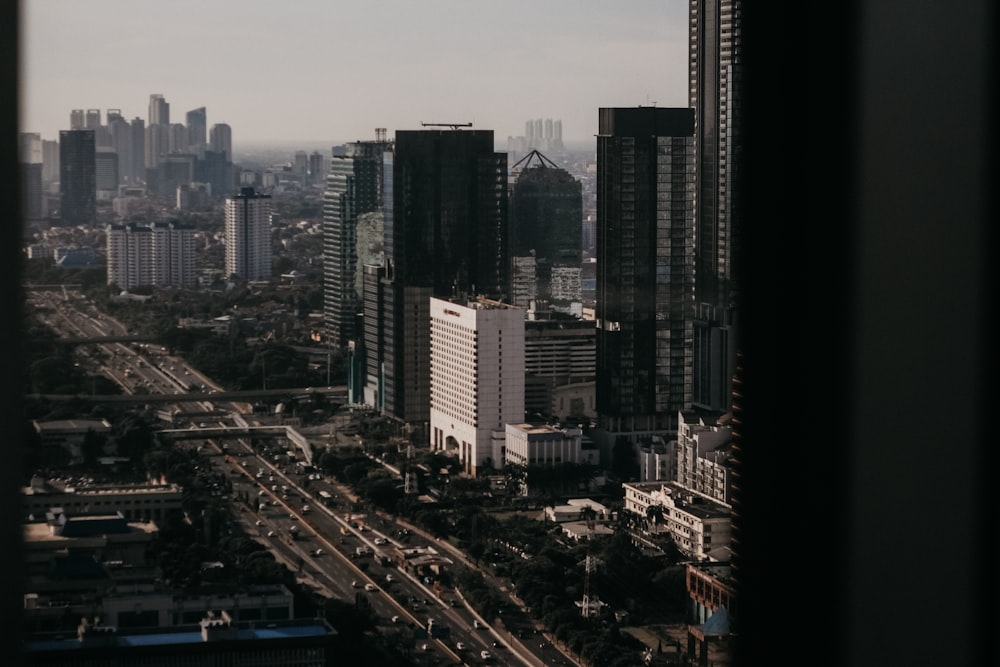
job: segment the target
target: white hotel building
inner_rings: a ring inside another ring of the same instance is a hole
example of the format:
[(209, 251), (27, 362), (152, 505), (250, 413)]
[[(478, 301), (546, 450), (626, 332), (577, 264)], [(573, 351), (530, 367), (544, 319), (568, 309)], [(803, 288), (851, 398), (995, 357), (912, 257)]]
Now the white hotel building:
[(514, 306), (480, 298), (465, 305), (438, 298), (430, 298), (430, 446), (432, 450), (457, 454), (466, 474), (476, 475), (479, 468), (492, 469), (502, 466), (507, 424), (524, 422), (525, 352), (525, 310)]

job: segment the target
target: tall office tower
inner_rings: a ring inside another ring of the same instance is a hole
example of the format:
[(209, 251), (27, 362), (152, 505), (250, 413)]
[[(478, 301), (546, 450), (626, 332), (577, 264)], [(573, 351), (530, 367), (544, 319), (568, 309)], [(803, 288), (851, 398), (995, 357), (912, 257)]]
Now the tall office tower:
[(203, 149), (207, 143), (207, 116), (205, 107), (200, 107), (187, 112), (186, 119), (188, 145), (185, 150), (189, 147), (195, 149)]
[(531, 148), (541, 148), (544, 141), (543, 119), (535, 119), (534, 121), (533, 132), (534, 144), (528, 147)]
[(19, 134), (19, 162), (23, 164), (25, 163), (32, 164), (36, 163), (41, 164), (43, 160), (41, 135), (38, 133), (23, 132)]
[(392, 143), (385, 141), (365, 141), (347, 144), (347, 155), (332, 157), (324, 193), (323, 220), (324, 313), (326, 335), (332, 345), (343, 347), (356, 336), (355, 322), (361, 303), (361, 285), (356, 284), (358, 255), (357, 250), (357, 224), (360, 216), (378, 209), (381, 201), (383, 153), (392, 150)]
[(534, 121), (528, 120), (525, 124), (525, 136), (528, 143), (529, 148), (534, 145), (533, 143), (535, 138), (534, 133)]
[(86, 129), (85, 111), (82, 109), (72, 109), (70, 115), (70, 130), (81, 130)]
[(185, 125), (178, 123), (168, 125), (168, 134), (167, 153), (186, 153), (189, 142), (187, 129)]
[(430, 412), (429, 393), (429, 296), (448, 297), (464, 293), (507, 298), (509, 290), (509, 252), (506, 154), (495, 152), (493, 130), (432, 130), (396, 131), (391, 180), (386, 177), (384, 201), (387, 277), (392, 286), (385, 290), (384, 393), (384, 413), (411, 425), (416, 438), (427, 439)]
[(689, 104), (695, 111), (695, 128), (697, 163), (696, 260), (696, 298), (700, 306), (694, 323), (693, 380), (694, 405), (715, 410), (728, 410), (732, 400), (732, 380), (737, 346), (738, 270), (740, 222), (737, 184), (741, 137), (739, 124), (741, 55), (741, 0), (691, 0), (689, 12)]
[(564, 148), (562, 136), (562, 124), (561, 120), (555, 120), (553, 126), (553, 150), (562, 151)]
[(692, 325), (695, 281), (694, 262), (694, 112), (690, 109), (640, 107), (600, 109), (597, 149), (597, 363), (596, 394), (599, 429), (606, 435), (602, 443), (606, 449), (620, 437), (632, 441), (637, 435), (675, 430), (678, 413), (691, 405)]
[(270, 218), (271, 210), (271, 195), (258, 194), (253, 187), (243, 187), (239, 194), (226, 198), (225, 215), (225, 264), (227, 277), (234, 275), (246, 280), (268, 280), (272, 273), (272, 254)]
[(386, 339), (383, 335), (384, 327), (383, 319), (386, 313), (384, 305), (384, 292), (388, 284), (384, 280), (386, 271), (384, 263), (363, 265), (362, 292), (363, 298), (362, 335), (365, 370), (360, 396), (353, 396), (354, 401), (374, 408), (380, 412), (384, 412), (384, 385), (383, 368), (385, 356), (383, 346)]
[(97, 147), (95, 154), (95, 164), (96, 186), (99, 200), (107, 200), (114, 196), (117, 192), (119, 180), (119, 156), (114, 150), (108, 147)]
[(209, 183), (212, 196), (225, 196), (233, 192), (231, 172), (231, 165), (227, 163), (225, 153), (221, 151), (204, 150), (195, 164), (195, 173), (194, 180), (201, 183)]
[(507, 424), (524, 421), (525, 361), (525, 314), (523, 309), (496, 301), (480, 298), (470, 301), (431, 298), (430, 306), (430, 446), (433, 451), (443, 451), (457, 455), (465, 473), (475, 476), (479, 471), (502, 467)]
[(96, 174), (96, 150), (94, 130), (70, 130), (60, 132), (59, 142), (60, 150), (60, 217), (64, 223), (71, 225), (90, 225), (96, 221), (96, 197), (97, 193)]
[(153, 284), (151, 255), (152, 233), (149, 227), (132, 223), (123, 225), (107, 225), (106, 230), (107, 272), (107, 285), (114, 285), (123, 290), (128, 290), (140, 286), (149, 286)]
[(41, 162), (21, 162), (22, 194), (22, 214), (25, 220), (37, 220), (45, 217), (45, 203), (42, 174), (43, 166)]
[(544, 120), (544, 150), (550, 150), (552, 146), (553, 132), (553, 122), (550, 118)]
[(120, 109), (114, 108), (110, 108), (106, 110), (106, 124), (109, 125), (116, 120), (124, 120), (123, 116)]
[(149, 99), (148, 116), (148, 125), (170, 125), (170, 112), (169, 105), (161, 94), (151, 94)]
[(210, 148), (214, 151), (221, 151), (225, 153), (228, 162), (232, 162), (233, 157), (232, 148), (232, 131), (230, 125), (223, 123), (219, 123), (212, 126), (210, 130), (209, 139)]
[(143, 119), (139, 117), (134, 117), (130, 124), (131, 136), (131, 155), (130, 162), (131, 166), (129, 174), (130, 179), (129, 184), (133, 185), (146, 182), (146, 132), (145, 123)]
[(152, 265), (152, 285), (160, 287), (192, 287), (196, 284), (194, 227), (174, 221), (168, 222), (154, 222), (149, 225), (152, 239), (150, 261)]
[(87, 109), (85, 115), (85, 124), (84, 129), (96, 130), (97, 128), (101, 126), (101, 113), (100, 109)]
[(58, 180), (60, 172), (60, 167), (59, 163), (60, 151), (58, 140), (48, 140), (42, 139), (42, 158), (43, 170), (42, 175), (44, 184), (48, 185)]
[(695, 128), (697, 159), (697, 265), (697, 301), (724, 307), (733, 302), (738, 292), (736, 259), (739, 239), (739, 206), (735, 187), (739, 154), (742, 142), (739, 124), (741, 56), (741, 0), (689, 0), (689, 106), (695, 110)]
[(107, 127), (110, 138), (110, 147), (118, 156), (118, 175), (120, 184), (134, 184), (134, 169), (132, 161), (134, 156), (132, 142), (132, 130), (130, 124), (122, 116), (118, 115), (111, 118)]
[(324, 163), (323, 156), (317, 151), (313, 151), (309, 156), (308, 168), (309, 184), (318, 184), (323, 182), (324, 174)]
[[(510, 190), (510, 224), (512, 232), (512, 257), (534, 257), (537, 292), (531, 298), (546, 301), (556, 310), (568, 313), (572, 303), (581, 303), (580, 276), (582, 260), (582, 183), (536, 150), (531, 152), (510, 169), (517, 176)], [(560, 289), (561, 282), (573, 283), (571, 276), (575, 272), (575, 289)], [(514, 301), (515, 305), (527, 308), (530, 304), (522, 298)]]
[[(150, 124), (145, 127), (144, 131), (145, 135), (144, 142), (145, 153), (144, 158), (144, 162), (146, 170), (154, 170), (159, 166), (160, 162), (169, 151), (169, 126), (162, 124)], [(152, 180), (147, 173), (146, 180), (148, 181)]]

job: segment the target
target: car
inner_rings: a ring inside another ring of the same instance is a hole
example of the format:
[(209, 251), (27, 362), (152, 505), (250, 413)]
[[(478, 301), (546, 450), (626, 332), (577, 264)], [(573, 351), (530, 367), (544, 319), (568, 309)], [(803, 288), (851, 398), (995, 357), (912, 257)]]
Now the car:
[(359, 583), (355, 580), (354, 579), (351, 583), (351, 585), (354, 589), (355, 588), (359, 587)]
[(460, 641), (456, 643), (456, 649), (460, 651), (465, 649), (466, 647), (464, 643)]
[(398, 623), (400, 619), (400, 617), (399, 615), (395, 615), (391, 617), (391, 622), (394, 623)]
[(383, 545), (387, 542), (384, 538), (378, 537), (374, 539), (374, 544), (377, 545)]
[(270, 531), (267, 534), (268, 537), (275, 537), (276, 534), (274, 530)]
[(325, 553), (323, 549), (321, 548), (317, 548), (314, 553), (315, 556), (321, 556)]
[(256, 527), (257, 525), (258, 527), (263, 525), (263, 521), (261, 520), (257, 520), (255, 523)]
[(385, 578), (386, 581), (388, 582), (392, 582), (395, 580), (393, 575), (390, 573), (388, 573)]
[(486, 650), (482, 650), (480, 654), (481, 659), (483, 660), (487, 660), (491, 658), (491, 656), (490, 652)]
[(375, 586), (374, 585), (370, 583), (366, 583), (364, 587), (365, 591), (373, 591), (377, 590)]
[(423, 651), (427, 651), (429, 650), (429, 646), (427, 643), (423, 643), (421, 646), (421, 650)]
[(292, 520), (298, 520), (298, 517), (293, 513), (289, 513), (289, 519)]

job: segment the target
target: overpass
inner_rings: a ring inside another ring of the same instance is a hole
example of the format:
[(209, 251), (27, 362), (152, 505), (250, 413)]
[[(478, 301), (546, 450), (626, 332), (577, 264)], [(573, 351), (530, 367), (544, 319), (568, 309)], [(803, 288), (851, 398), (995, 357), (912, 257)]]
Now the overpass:
[(163, 429), (156, 431), (157, 435), (161, 435), (174, 439), (195, 439), (232, 438), (262, 436), (276, 436), (285, 437), (301, 451), (305, 462), (309, 465), (313, 465), (313, 454), (308, 440), (291, 426), (283, 425), (251, 426), (238, 415), (233, 415), (234, 419), (238, 425), (230, 427), (223, 426), (203, 427), (191, 427), (183, 429)]
[(347, 398), (347, 385), (338, 386), (228, 391), (214, 391), (210, 392), (200, 391), (162, 394), (28, 394), (24, 397), (33, 400), (104, 402), (117, 403), (164, 403), (231, 400), (236, 401), (246, 401), (246, 399), (274, 397), (286, 397), (290, 398), (302, 396), (319, 395), (346, 402)]

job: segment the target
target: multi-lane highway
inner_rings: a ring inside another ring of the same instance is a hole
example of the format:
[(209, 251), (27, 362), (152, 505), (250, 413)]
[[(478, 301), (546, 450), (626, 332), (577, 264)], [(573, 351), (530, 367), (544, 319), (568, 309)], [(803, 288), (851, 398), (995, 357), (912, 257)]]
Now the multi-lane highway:
[[(403, 529), (389, 519), (353, 514), (354, 501), (349, 490), (291, 459), (286, 448), (277, 446), (277, 439), (258, 438), (253, 448), (245, 436), (223, 437), (210, 429), (227, 425), (215, 415), (250, 412), (250, 405), (226, 401), (224, 390), (187, 363), (158, 345), (107, 341), (91, 345), (91, 362), (99, 364), (100, 372), (118, 383), (127, 395), (163, 395), (176, 397), (176, 409), (184, 413), (203, 415), (191, 422), (191, 429), (205, 430), (205, 440), (185, 436), (177, 445), (199, 448), (213, 467), (229, 476), (233, 484), (234, 513), (244, 533), (265, 545), (274, 556), (296, 573), (300, 581), (326, 596), (353, 602), (357, 594), (367, 595), (373, 609), (385, 625), (413, 635), (416, 650), (430, 652), (464, 664), (539, 665), (555, 663), (528, 653), (520, 642), (505, 639), (464, 603), (459, 591), (434, 585), (403, 567), (398, 549), (424, 549), (449, 567), (448, 556), (437, 543)], [(127, 335), (128, 329), (69, 291), (30, 291), (29, 304), (38, 307), (42, 319), (64, 337), (93, 338)]]

